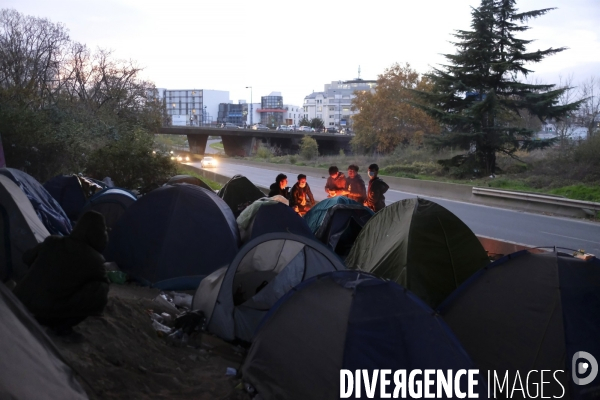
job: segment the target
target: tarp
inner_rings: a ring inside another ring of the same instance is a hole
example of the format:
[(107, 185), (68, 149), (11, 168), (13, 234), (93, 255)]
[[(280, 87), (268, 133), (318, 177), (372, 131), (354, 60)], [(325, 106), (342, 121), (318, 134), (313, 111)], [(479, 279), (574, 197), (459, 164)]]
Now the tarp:
[(364, 226), (375, 213), (365, 206), (357, 204), (337, 204), (327, 210), (327, 212), (319, 228), (315, 234), (316, 238), (329, 247), (337, 254), (344, 259), (348, 255), (357, 237)]
[(6, 281), (11, 278), (18, 282), (25, 274), (28, 267), (22, 260), (23, 253), (39, 244), (50, 234), (38, 217), (29, 200), (20, 188), (12, 180), (0, 174), (0, 281)]
[(239, 339), (249, 343), (259, 322), (273, 304), (289, 290), (304, 280), (325, 272), (346, 269), (336, 255), (315, 240), (288, 233), (270, 233), (258, 237), (246, 244), (227, 268), (217, 271), (203, 280), (197, 290), (193, 300), (193, 309), (202, 310), (208, 319), (208, 331), (227, 340)]
[(256, 201), (249, 206), (240, 214), (236, 220), (240, 231), (241, 240), (244, 243), (263, 234), (277, 232), (287, 232), (305, 236), (314, 240), (315, 238), (303, 218), (298, 215), (292, 208), (277, 201), (270, 200), (270, 198), (264, 198)]
[(113, 228), (129, 206), (135, 202), (137, 198), (134, 194), (125, 189), (119, 188), (107, 188), (90, 197), (81, 212), (81, 215), (88, 211), (96, 211), (102, 214), (105, 218), (106, 225), (109, 230)]
[(75, 175), (58, 175), (42, 185), (60, 205), (69, 219), (73, 222), (77, 221), (82, 209), (85, 205), (89, 197), (107, 187), (107, 185), (101, 182), (96, 180)]
[(305, 214), (304, 218), (312, 232), (316, 233), (320, 226), (327, 213), (327, 210), (332, 207), (339, 204), (350, 204), (357, 205), (360, 204), (344, 196), (335, 196), (337, 197), (328, 198), (319, 202), (313, 207)]
[(73, 372), (65, 362), (58, 349), (16, 297), (0, 282), (0, 372), (0, 398), (5, 399), (35, 400), (40, 399), (88, 399), (87, 395), (77, 381)]
[(121, 269), (142, 283), (167, 290), (183, 290), (196, 289), (203, 278), (221, 267), (229, 264), (237, 253), (239, 244), (239, 236), (235, 219), (230, 209), (214, 192), (190, 184), (178, 184), (159, 188), (142, 197), (130, 206), (119, 220), (111, 232), (106, 255), (107, 261), (115, 261)]
[(218, 191), (218, 196), (224, 200), (231, 209), (236, 217), (240, 214), (243, 209), (255, 201), (265, 196), (266, 195), (249, 180), (245, 177), (241, 175), (235, 175)]
[[(377, 278), (369, 274), (350, 271), (342, 271), (323, 274), (303, 282), (281, 298), (262, 321), (242, 368), (243, 379), (254, 387), (263, 399), (340, 399), (340, 370), (366, 370), (371, 378), (374, 370), (390, 369), (393, 373), (387, 376), (393, 383), (392, 374), (398, 370), (407, 370), (406, 382), (411, 371), (428, 369), (446, 372), (473, 368), (474, 365), (453, 334), (440, 317), (414, 295), (395, 283)], [(364, 384), (361, 391), (363, 398), (380, 398), (381, 386), (378, 378), (374, 397), (366, 395)], [(481, 383), (475, 387), (481, 398), (487, 398), (485, 384)], [(462, 379), (460, 387), (466, 393), (466, 379)], [(436, 394), (435, 379), (429, 391)], [(386, 390), (391, 396), (394, 383)], [(350, 398), (360, 398), (355, 391)]]
[(38, 216), (50, 234), (63, 236), (67, 235), (71, 232), (72, 228), (71, 222), (59, 204), (37, 180), (29, 175), (22, 171), (10, 168), (0, 168), (0, 173), (10, 179), (21, 188), (31, 203)]
[[(525, 378), (531, 370), (567, 371), (565, 373), (557, 372), (555, 377), (547, 372), (545, 379), (544, 396), (569, 399), (589, 399), (600, 393), (600, 373), (590, 382), (580, 385), (575, 384), (573, 378), (590, 377), (593, 372), (589, 368), (586, 374), (572, 370), (583, 362), (593, 365), (588, 358), (576, 356), (577, 352), (586, 352), (600, 362), (600, 262), (597, 258), (587, 261), (553, 252), (536, 254), (524, 250), (500, 259), (481, 270), (462, 285), (439, 307), (439, 311), (482, 371), (494, 370), (502, 377), (509, 371), (509, 382), (514, 382), (517, 370), (525, 383)], [(536, 373), (531, 376), (529, 390), (535, 390), (531, 382), (540, 382), (540, 374)]]
[(181, 183), (186, 183), (191, 184), (202, 187), (208, 190), (212, 190), (209, 185), (200, 179), (196, 177), (188, 175), (177, 175), (172, 177), (168, 180), (166, 184), (171, 185)]
[(386, 207), (375, 214), (364, 227), (345, 261), (349, 268), (370, 272), (380, 277), (392, 280), (409, 289), (432, 307), (436, 307), (454, 290), (475, 272), (489, 263), (487, 254), (477, 237), (461, 220), (448, 210), (436, 203), (423, 199), (412, 198), (400, 201)]

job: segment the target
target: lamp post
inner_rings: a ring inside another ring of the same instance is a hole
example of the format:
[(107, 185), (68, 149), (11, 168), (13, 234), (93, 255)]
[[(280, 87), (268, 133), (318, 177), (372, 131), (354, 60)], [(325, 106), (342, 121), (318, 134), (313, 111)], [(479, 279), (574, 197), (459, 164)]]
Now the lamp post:
[(250, 88), (251, 92), (251, 97), (250, 114), (250, 124), (252, 127), (253, 123), (253, 111), (252, 94), (252, 86), (248, 86), (245, 88)]

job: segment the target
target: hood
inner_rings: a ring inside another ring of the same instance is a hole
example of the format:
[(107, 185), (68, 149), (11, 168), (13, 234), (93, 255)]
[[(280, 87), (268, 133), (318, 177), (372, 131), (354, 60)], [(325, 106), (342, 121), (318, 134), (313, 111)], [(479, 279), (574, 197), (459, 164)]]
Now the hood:
[(270, 189), (273, 190), (280, 190), (280, 187), (278, 183), (274, 183), (270, 185)]
[(71, 234), (70, 235), (71, 238), (85, 243), (89, 245), (97, 251), (102, 253), (106, 247), (108, 242), (108, 235), (104, 216), (96, 211), (88, 211), (80, 217)]

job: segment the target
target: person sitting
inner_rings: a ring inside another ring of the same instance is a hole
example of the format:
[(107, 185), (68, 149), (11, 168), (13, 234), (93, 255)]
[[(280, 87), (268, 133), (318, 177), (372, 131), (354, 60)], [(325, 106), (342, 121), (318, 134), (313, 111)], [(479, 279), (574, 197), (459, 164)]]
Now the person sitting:
[(303, 215), (310, 210), (311, 207), (314, 206), (315, 202), (313, 195), (307, 181), (306, 175), (300, 173), (297, 178), (298, 180), (296, 184), (292, 187), (290, 201), (290, 206), (294, 208), (294, 210), (301, 215)]
[(348, 176), (346, 179), (346, 196), (350, 199), (362, 204), (364, 203), (367, 197), (365, 183), (359, 173), (358, 175), (359, 167), (353, 164), (348, 167)]
[(346, 190), (346, 179), (343, 173), (339, 172), (338, 166), (331, 166), (329, 169), (329, 177), (326, 182), (325, 189), (327, 193), (329, 198), (344, 194)]
[(289, 187), (287, 187), (288, 180), (286, 175), (281, 173), (276, 176), (276, 182), (270, 185), (270, 191), (267, 197), (272, 197), (278, 195), (280, 195), (289, 200), (290, 198)]
[(389, 186), (382, 180), (378, 176), (378, 172), (379, 168), (377, 164), (371, 164), (368, 168), (368, 173), (370, 180), (368, 186), (367, 195), (367, 199), (363, 204), (375, 212), (379, 211), (385, 207), (385, 198), (384, 193), (388, 190)]
[(100, 316), (106, 306), (109, 287), (109, 281), (107, 277), (102, 254), (108, 242), (108, 234), (104, 216), (96, 211), (89, 211), (81, 216), (70, 235), (66, 236), (49, 236), (41, 243), (24, 253), (23, 260), (30, 268), (23, 279), (15, 288), (14, 293), (29, 310), (40, 324), (47, 326), (59, 335), (67, 335), (73, 333), (72, 328), (89, 316)]

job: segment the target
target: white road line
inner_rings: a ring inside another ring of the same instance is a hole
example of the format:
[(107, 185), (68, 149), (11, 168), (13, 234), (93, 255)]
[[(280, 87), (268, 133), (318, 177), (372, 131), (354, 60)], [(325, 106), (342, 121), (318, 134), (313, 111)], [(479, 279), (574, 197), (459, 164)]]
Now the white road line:
[(562, 235), (552, 233), (548, 232), (540, 231), (540, 233), (543, 233), (556, 236), (573, 239), (598, 244), (600, 244), (600, 242), (592, 241), (574, 237)]

